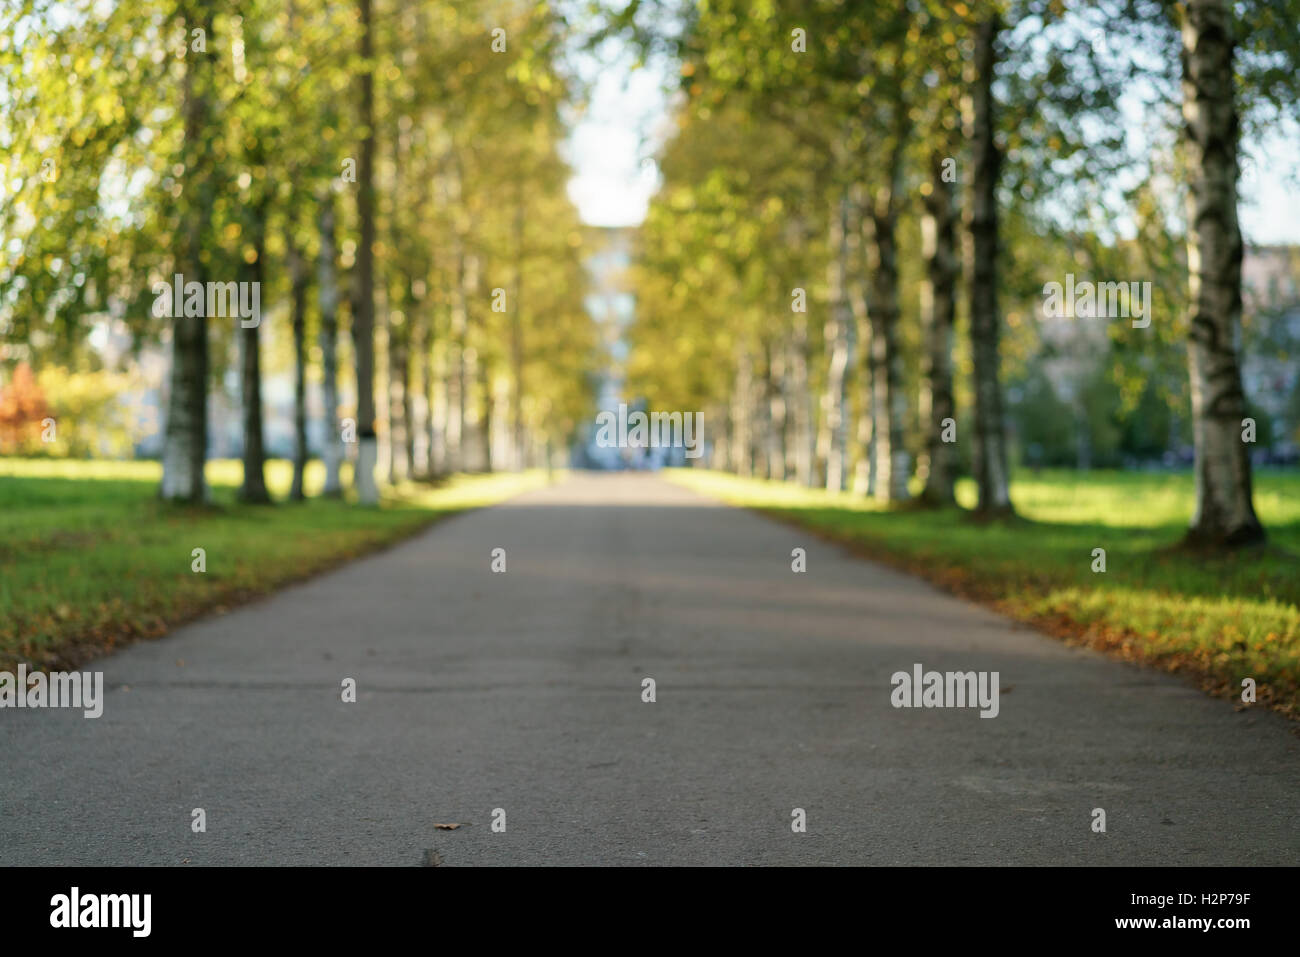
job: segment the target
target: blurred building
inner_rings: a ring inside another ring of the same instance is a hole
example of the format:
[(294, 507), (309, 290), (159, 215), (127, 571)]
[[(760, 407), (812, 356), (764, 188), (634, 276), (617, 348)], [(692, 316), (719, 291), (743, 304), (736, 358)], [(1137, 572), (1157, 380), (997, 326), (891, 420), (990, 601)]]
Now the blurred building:
[(586, 263), (589, 279), (589, 291), (585, 299), (585, 307), (597, 324), (610, 365), (601, 375), (593, 417), (582, 442), (573, 451), (572, 462), (577, 467), (605, 469), (654, 469), (667, 466), (681, 466), (687, 463), (684, 447), (628, 448), (601, 447), (596, 440), (596, 415), (603, 411), (617, 413), (620, 403), (626, 403), (628, 410), (650, 411), (642, 397), (626, 395), (624, 366), (628, 353), (626, 333), (635, 316), (635, 299), (630, 271), (634, 256), (635, 227), (589, 227), (585, 236), (593, 251)]
[[(601, 374), (597, 391), (596, 412), (606, 410), (615, 411), (624, 399), (623, 364), (627, 355), (626, 330), (634, 318), (635, 301), (628, 272), (631, 267), (635, 229), (627, 227), (590, 227), (585, 227), (584, 239), (593, 251), (586, 263), (589, 280), (589, 291), (584, 300), (586, 311), (597, 323), (602, 347), (611, 362)], [(579, 445), (573, 450), (572, 465), (586, 468), (616, 469), (623, 466), (622, 450), (600, 447), (596, 442), (596, 425), (593, 419)]]
[(1259, 457), (1270, 462), (1293, 463), (1300, 461), (1300, 247), (1292, 246), (1247, 247), (1243, 260), (1243, 387), (1254, 410), (1265, 421), (1257, 423), (1264, 442)]

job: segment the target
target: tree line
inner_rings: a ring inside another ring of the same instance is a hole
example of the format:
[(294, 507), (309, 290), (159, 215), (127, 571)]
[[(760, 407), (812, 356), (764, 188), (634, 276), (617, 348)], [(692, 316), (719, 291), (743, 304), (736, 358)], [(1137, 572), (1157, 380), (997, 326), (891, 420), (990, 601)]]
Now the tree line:
[[(719, 467), (902, 502), (916, 478), (922, 505), (951, 505), (959, 468), (971, 470), (980, 514), (1013, 515), (1004, 387), (1007, 318), (1023, 324), (1045, 284), (1080, 264), (1153, 284), (1159, 311), (1149, 329), (1111, 325), (1116, 401), (1143, 402), (1147, 383), (1182, 378), (1169, 402), (1188, 404), (1195, 449), (1196, 507), (1188, 540), (1213, 547), (1261, 542), (1265, 534), (1254, 512), (1240, 353), (1242, 240), (1237, 211), (1241, 132), (1295, 116), (1300, 42), (1293, 28), (1300, 6), (1290, 0), (1097, 0), (1021, 0), (751, 3), (735, 0), (683, 5), (633, 1), (610, 18), (606, 30), (633, 37), (648, 55), (663, 55), (678, 76), (674, 129), (659, 158), (664, 183), (642, 229), (630, 383), (655, 403), (689, 403), (705, 411)], [(1152, 138), (1143, 153), (1126, 139), (1125, 91), (1143, 93)], [(1118, 218), (1133, 222), (1135, 236), (1115, 236)], [(1179, 339), (1185, 359), (1169, 357)]]
[[(290, 342), (295, 397), (293, 498), (301, 498), (308, 457), (306, 381), (318, 376), (324, 401), (326, 494), (342, 494), (342, 465), (352, 442), (353, 480), (359, 502), (377, 502), (376, 469), (391, 481), (470, 468), (516, 468), (539, 464), (567, 442), (587, 414), (599, 340), (583, 305), (583, 231), (565, 192), (564, 115), (581, 93), (563, 58), (570, 27), (546, 5), (464, 1), (409, 4), (394, 0), (142, 0), (120, 3), (20, 0), (0, 21), (0, 164), (0, 333), (10, 357), (45, 363), (86, 363), (90, 330), (108, 320), (127, 328), (136, 343), (163, 342), (169, 347), (161, 495), (171, 501), (204, 501), (210, 390), (224, 370), (238, 370), (245, 501), (266, 502), (263, 369), (267, 337)], [(188, 283), (258, 289), (265, 321), (245, 322), (189, 309), (160, 321), (150, 307), (173, 276)], [(382, 463), (377, 429), (387, 430)], [(355, 407), (341, 405), (350, 384)]]

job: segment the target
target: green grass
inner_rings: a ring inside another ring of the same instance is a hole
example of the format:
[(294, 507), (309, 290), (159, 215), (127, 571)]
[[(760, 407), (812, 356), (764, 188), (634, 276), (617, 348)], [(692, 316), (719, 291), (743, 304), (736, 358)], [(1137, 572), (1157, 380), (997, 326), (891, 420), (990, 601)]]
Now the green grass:
[[(1260, 702), (1300, 718), (1300, 474), (1257, 474), (1255, 508), (1270, 537), (1269, 547), (1217, 558), (1176, 548), (1192, 515), (1193, 487), (1191, 475), (1050, 472), (1018, 475), (1011, 494), (1022, 520), (981, 524), (960, 511), (889, 510), (854, 496), (698, 470), (672, 470), (669, 477), (709, 495), (783, 518), (870, 556), (921, 575), (963, 595), (992, 605), (1006, 614), (1107, 652), (1194, 677), (1206, 690), (1240, 699), (1242, 678), (1255, 678)], [(958, 485), (958, 502), (972, 506), (976, 492), (969, 480)], [(1094, 548), (1106, 549), (1106, 573), (1091, 572)]]
[[(235, 460), (210, 462), (207, 471), (214, 502), (203, 508), (164, 504), (155, 497), (161, 472), (157, 462), (132, 462), (0, 459), (0, 670), (11, 670), (20, 660), (37, 667), (69, 668), (126, 641), (160, 635), (169, 627), (205, 611), (224, 608), (408, 536), (445, 514), (492, 503), (547, 481), (545, 472), (454, 477), (438, 487), (409, 483), (385, 491), (381, 508), (362, 508), (342, 501), (320, 499), (269, 506), (239, 505), (235, 499), (242, 468)], [(285, 498), (292, 477), (289, 462), (268, 462), (267, 481), (274, 497)], [(316, 461), (305, 476), (309, 496), (323, 487), (324, 467)], [(193, 548), (206, 550), (206, 573), (191, 569)]]

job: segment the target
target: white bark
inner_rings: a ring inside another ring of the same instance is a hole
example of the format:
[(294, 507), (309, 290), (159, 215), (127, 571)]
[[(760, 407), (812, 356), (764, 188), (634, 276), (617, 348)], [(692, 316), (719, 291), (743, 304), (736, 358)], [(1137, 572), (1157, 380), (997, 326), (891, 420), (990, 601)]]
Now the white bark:
[(374, 475), (378, 457), (378, 443), (376, 437), (372, 435), (358, 438), (358, 452), (355, 466), (354, 485), (359, 503), (370, 505), (377, 504), (379, 499), (378, 487)]
[(880, 187), (864, 220), (867, 257), (871, 291), (868, 309), (871, 327), (874, 430), (875, 496), (878, 501), (893, 503), (905, 501), (909, 497), (910, 457), (904, 445), (907, 398), (903, 386), (903, 357), (898, 343), (899, 305), (896, 231), (897, 225), (897, 202), (902, 152), (902, 128), (893, 147), (886, 184)]
[(1258, 543), (1266, 537), (1253, 509), (1251, 466), (1247, 444), (1241, 440), (1242, 422), (1246, 412), (1238, 353), (1240, 319), (1242, 242), (1237, 215), (1238, 121), (1234, 95), (1232, 12), (1229, 0), (1187, 0), (1182, 6), (1183, 110), (1189, 174), (1189, 225), (1188, 252), (1190, 301), (1189, 364), (1195, 447), (1196, 507), (1188, 537), (1195, 543), (1226, 546)]
[[(206, 317), (173, 316), (172, 321), (172, 357), (162, 457), (163, 471), (160, 493), (162, 499), (202, 503), (209, 495), (204, 475), (208, 434), (207, 405), (208, 349)], [(196, 198), (187, 201), (177, 268), (186, 281), (205, 282), (205, 270), (201, 258), (204, 237), (211, 225), (213, 194), (210, 159), (205, 148), (205, 129), (209, 121), (206, 79), (212, 69), (206, 57), (187, 58), (184, 85), (186, 191)], [(195, 11), (183, 8), (178, 12), (183, 22), (198, 22)], [(208, 36), (212, 35), (213, 19), (210, 11), (201, 18)]]
[(955, 418), (952, 373), (952, 357), (957, 267), (955, 244), (956, 215), (952, 184), (943, 181), (944, 154), (937, 152), (931, 158), (930, 192), (925, 198), (925, 213), (922, 223), (922, 249), (928, 272), (921, 291), (921, 310), (926, 350), (918, 412), (927, 430), (923, 499), (930, 504), (945, 505), (954, 503), (955, 444), (943, 442), (944, 419)]

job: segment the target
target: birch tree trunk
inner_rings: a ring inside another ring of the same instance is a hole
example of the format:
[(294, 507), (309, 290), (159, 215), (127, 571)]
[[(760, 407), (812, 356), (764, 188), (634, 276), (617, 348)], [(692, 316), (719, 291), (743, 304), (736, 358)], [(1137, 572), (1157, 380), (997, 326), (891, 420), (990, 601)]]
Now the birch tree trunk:
[(1239, 125), (1234, 96), (1234, 43), (1230, 0), (1187, 0), (1179, 5), (1182, 19), (1183, 111), (1189, 175), (1188, 251), (1190, 304), (1189, 363), (1195, 454), (1196, 507), (1187, 539), (1192, 543), (1226, 548), (1262, 542), (1266, 535), (1254, 511), (1249, 450), (1242, 438), (1245, 405), (1238, 354), (1242, 305), (1241, 286), (1242, 240), (1238, 222), (1237, 195)]
[(304, 476), (307, 458), (306, 413), (306, 358), (305, 354), (307, 271), (294, 234), (295, 217), (291, 215), (285, 231), (286, 256), (291, 288), (290, 303), (294, 361), (294, 441), (293, 478), (289, 497), (293, 501), (304, 500)]
[(772, 446), (772, 408), (769, 395), (772, 388), (772, 372), (771, 357), (767, 350), (767, 342), (760, 341), (757, 348), (758, 373), (753, 378), (753, 389), (750, 396), (751, 420), (750, 437), (750, 457), (754, 464), (754, 475), (765, 479), (770, 475), (772, 466), (768, 454)]
[(873, 403), (875, 418), (874, 442), (876, 469), (875, 498), (884, 502), (904, 502), (909, 496), (910, 457), (904, 445), (907, 399), (903, 387), (903, 359), (898, 343), (899, 304), (897, 250), (896, 246), (898, 181), (901, 168), (902, 135), (892, 149), (887, 183), (878, 189), (864, 222), (871, 297), (868, 308), (872, 332), (873, 366)]
[(974, 389), (973, 465), (978, 492), (977, 511), (988, 514), (1012, 512), (999, 368), (1000, 322), (997, 285), (998, 225), (996, 190), (1002, 159), (994, 137), (995, 118), (992, 90), (996, 60), (996, 46), (1000, 23), (996, 14), (976, 27), (973, 68), (970, 72), (970, 92), (963, 107), (966, 135), (971, 145), (973, 160), (971, 201), (967, 209), (972, 264), (970, 268), (970, 317)]
[(875, 435), (876, 414), (874, 398), (875, 366), (873, 354), (874, 346), (869, 327), (864, 325), (862, 329), (864, 355), (859, 364), (859, 410), (855, 439), (858, 449), (858, 455), (852, 488), (853, 494), (866, 497), (874, 497), (877, 481)]
[(847, 431), (849, 422), (848, 391), (856, 337), (848, 291), (849, 223), (849, 200), (846, 192), (840, 196), (836, 208), (832, 211), (829, 244), (830, 251), (829, 278), (831, 316), (826, 328), (829, 357), (828, 376), (825, 405), (826, 413), (826, 431), (829, 438), (826, 450), (826, 489), (838, 491), (847, 487), (848, 459)]
[(462, 241), (458, 236), (455, 255), (456, 267), (446, 355), (446, 388), (447, 404), (445, 438), (445, 455), (448, 472), (456, 472), (465, 468), (464, 449), (466, 438), (467, 410), (466, 405), (467, 367), (465, 355), (468, 325), (467, 258)]
[(813, 403), (808, 371), (808, 327), (806, 314), (796, 313), (794, 317), (794, 331), (790, 354), (791, 379), (790, 390), (793, 406), (792, 425), (793, 437), (790, 447), (793, 459), (790, 468), (801, 486), (810, 487), (814, 486), (814, 448)]
[[(389, 290), (396, 288), (391, 301), (386, 303), (388, 420), (387, 439), (387, 482), (394, 484), (410, 475), (412, 463), (409, 388), (409, 351), (412, 321), (410, 311), (412, 300), (411, 279), (407, 265), (409, 252), (405, 238), (403, 209), (394, 201), (389, 219), (390, 233), (389, 263), (397, 282), (384, 285)], [(392, 132), (392, 197), (402, 196), (404, 164), (409, 161), (409, 129), (403, 116), (395, 115)]]
[(511, 418), (510, 432), (512, 449), (508, 466), (516, 472), (524, 467), (525, 441), (522, 406), (524, 391), (524, 335), (522, 321), (524, 258), (525, 252), (525, 209), (521, 198), (517, 203), (514, 227), (515, 256), (514, 271), (514, 307), (510, 312), (510, 337), (511, 389), (509, 402)]
[(752, 358), (748, 348), (743, 346), (738, 351), (731, 406), (732, 410), (730, 418), (732, 427), (729, 433), (731, 448), (730, 457), (733, 471), (743, 477), (751, 477), (753, 469), (751, 432), (752, 426)]
[(488, 432), (481, 418), (481, 411), (476, 415), (474, 407), (475, 380), (481, 381), (482, 368), (486, 360), (484, 351), (475, 347), (477, 335), (474, 325), (474, 312), (479, 285), (480, 262), (477, 255), (472, 253), (466, 256), (463, 314), (465, 325), (459, 352), (460, 369), (458, 386), (459, 390), (462, 468), (481, 468), (484, 456), (476, 456), (479, 450), (474, 444)]
[(955, 239), (956, 216), (953, 185), (943, 179), (944, 156), (937, 151), (931, 158), (930, 192), (924, 196), (925, 213), (922, 222), (922, 243), (927, 273), (921, 291), (921, 314), (925, 344), (922, 385), (918, 411), (927, 431), (926, 442), (925, 483), (921, 498), (927, 504), (941, 506), (954, 504), (955, 444), (943, 441), (944, 419), (952, 419), (955, 433), (955, 411), (952, 377), (952, 356), (957, 274)]
[[(163, 475), (159, 494), (164, 500), (203, 503), (208, 495), (204, 472), (208, 439), (207, 401), (208, 357), (207, 321), (204, 316), (188, 317), (181, 315), (172, 316), (172, 348), (167, 415), (162, 454)], [(185, 57), (184, 98), (184, 159), (188, 199), (176, 268), (186, 281), (207, 281), (201, 257), (206, 231), (210, 228), (214, 198), (212, 179), (212, 154), (205, 146), (205, 134), (210, 118), (208, 94), (212, 60), (206, 56)], [(195, 11), (183, 6), (178, 13), (185, 25), (200, 20)], [(207, 37), (213, 38), (213, 15), (209, 8), (201, 19)]]
[(343, 494), (340, 471), (344, 455), (337, 412), (338, 407), (337, 346), (339, 292), (336, 267), (335, 215), (332, 196), (326, 191), (321, 200), (318, 218), (318, 228), (320, 236), (320, 256), (318, 264), (318, 299), (321, 324), (319, 338), (322, 356), (322, 384), (325, 427), (323, 453), (325, 472), (324, 496), (339, 497)]
[(437, 332), (435, 332), (433, 376), (435, 384), (431, 411), (432, 475), (443, 475), (451, 470), (448, 451), (449, 443), (451, 406), (450, 317), (446, 323), (439, 323), (437, 328), (443, 335), (441, 347), (436, 342)]
[[(385, 470), (389, 484), (395, 484), (410, 474), (411, 458), (409, 451), (411, 439), (409, 401), (409, 317), (406, 311), (410, 304), (408, 296), (400, 294), (387, 313), (387, 385), (388, 403), (387, 458)], [(403, 276), (399, 282), (404, 282), (407, 277)]]
[(478, 360), (479, 388), (482, 395), (482, 404), (480, 408), (479, 431), (482, 444), (482, 457), (483, 467), (486, 472), (493, 472), (496, 464), (493, 453), (494, 419), (496, 412), (492, 363), (484, 359)]
[[(390, 348), (391, 403), (390, 407), (391, 439), (393, 450), (392, 472), (398, 479), (411, 476), (413, 459), (413, 438), (410, 387), (410, 346), (411, 334), (409, 309), (412, 303), (407, 295), (399, 300), (403, 309), (402, 323), (391, 333)], [(390, 475), (390, 481), (397, 480)]]
[[(260, 342), (261, 315), (250, 318), (251, 326), (241, 321), (239, 333), (243, 430), (243, 482), (239, 495), (240, 501), (263, 504), (271, 502), (265, 481), (265, 455), (261, 385)], [(244, 280), (260, 290), (264, 274), (267, 214), (270, 201), (269, 195), (264, 193), (252, 213), (252, 228), (255, 259), (243, 267)]]
[[(374, 391), (374, 249), (375, 239), (374, 156), (375, 150), (373, 70), (362, 67), (359, 124), (365, 132), (361, 145), (358, 167), (357, 200), (360, 240), (356, 256), (357, 308), (352, 324), (356, 368), (358, 453), (355, 465), (354, 484), (360, 505), (377, 505), (379, 497), (374, 472), (377, 455)], [(359, 52), (364, 64), (373, 59), (373, 42), (371, 16), (371, 0), (358, 0), (361, 24)]]
[(435, 380), (432, 357), (434, 342), (433, 317), (431, 307), (427, 300), (422, 304), (420, 328), (421, 332), (418, 343), (419, 357), (420, 392), (424, 402), (423, 431), (424, 451), (421, 473), (426, 479), (435, 473), (434, 426)]
[(786, 480), (787, 438), (787, 396), (784, 386), (786, 378), (786, 347), (783, 340), (768, 345), (767, 380), (767, 394), (769, 427), (767, 457), (768, 466), (767, 477), (776, 480)]
[[(850, 284), (850, 301), (858, 334), (858, 359), (857, 378), (858, 411), (855, 438), (857, 452), (852, 491), (857, 496), (874, 497), (877, 479), (875, 453), (876, 416), (874, 398), (874, 348), (868, 305), (868, 268), (860, 237), (854, 246), (853, 279)], [(860, 195), (857, 200), (861, 209)]]

